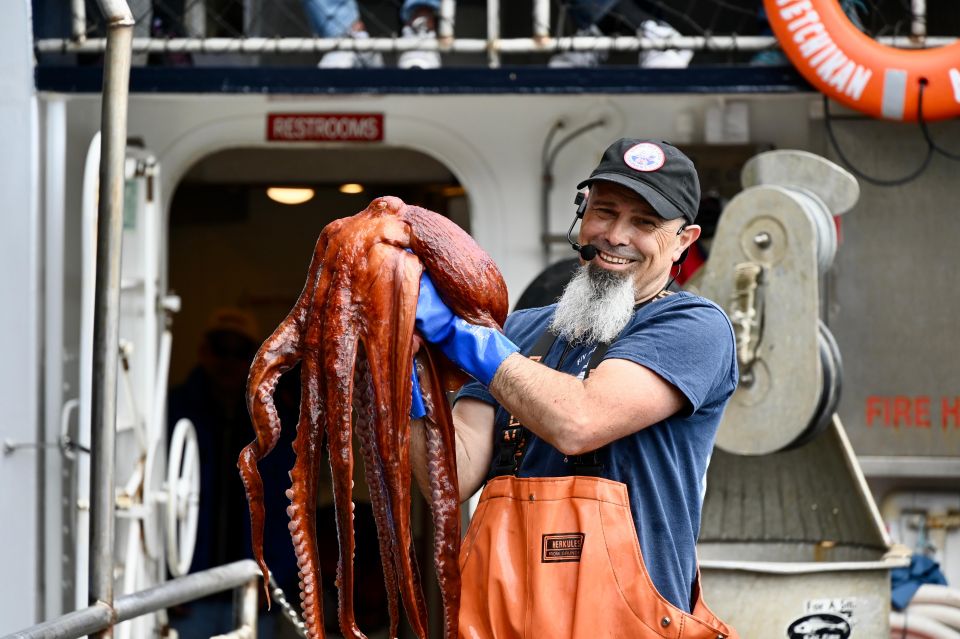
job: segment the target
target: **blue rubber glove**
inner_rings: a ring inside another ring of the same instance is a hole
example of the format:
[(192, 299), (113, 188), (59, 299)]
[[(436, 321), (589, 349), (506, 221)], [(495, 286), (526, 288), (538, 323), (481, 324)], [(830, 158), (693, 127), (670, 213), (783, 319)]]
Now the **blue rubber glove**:
[(422, 419), (426, 414), (426, 410), (418, 378), (416, 372), (415, 365), (412, 374), (412, 399), (410, 413), (410, 417), (416, 419)]
[(420, 288), (416, 316), (416, 328), (427, 341), (437, 345), (447, 357), (469, 375), (487, 387), (501, 363), (519, 348), (498, 330), (471, 324), (455, 315), (441, 299), (428, 275), (425, 271), (421, 277)]

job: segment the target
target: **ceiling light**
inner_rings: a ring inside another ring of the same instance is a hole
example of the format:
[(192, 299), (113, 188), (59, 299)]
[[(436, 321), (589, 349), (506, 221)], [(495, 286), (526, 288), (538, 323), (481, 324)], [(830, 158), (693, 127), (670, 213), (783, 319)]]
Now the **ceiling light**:
[(274, 201), (282, 204), (293, 205), (305, 203), (313, 198), (315, 193), (314, 189), (310, 188), (274, 187), (269, 187), (266, 191), (267, 196)]
[(441, 194), (445, 197), (451, 198), (464, 196), (466, 192), (464, 187), (460, 185), (449, 185), (442, 187)]
[(339, 190), (341, 193), (348, 194), (357, 194), (361, 193), (365, 190), (362, 184), (356, 183), (347, 183), (340, 185)]

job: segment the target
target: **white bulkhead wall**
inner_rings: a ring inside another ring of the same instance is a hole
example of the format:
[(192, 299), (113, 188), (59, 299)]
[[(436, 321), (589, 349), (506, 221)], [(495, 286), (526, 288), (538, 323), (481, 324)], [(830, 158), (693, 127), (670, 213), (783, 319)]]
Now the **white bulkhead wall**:
[(39, 554), (42, 543), (39, 479), (43, 449), (19, 446), (34, 443), (43, 436), (40, 426), (41, 325), (41, 227), (39, 214), (38, 117), (32, 70), (32, 32), (29, 0), (5, 1), (0, 26), (0, 139), (4, 140), (0, 155), (0, 192), (4, 196), (0, 239), (0, 335), (3, 339), (3, 365), (0, 369), (0, 438), (16, 448), (0, 455), (0, 509), (4, 522), (0, 527), (0, 558), (6, 577), (0, 581), (0, 635), (34, 623), (40, 613), (42, 599)]
[[(554, 167), (554, 186), (550, 203), (552, 233), (564, 233), (574, 214), (573, 197), (576, 183), (588, 175), (608, 143), (621, 136), (658, 138), (676, 142), (702, 142), (705, 112), (723, 98), (701, 95), (480, 95), (420, 96), (416, 95), (309, 97), (210, 95), (131, 95), (129, 136), (141, 138), (163, 166), (161, 199), (168, 206), (180, 180), (191, 166), (213, 152), (234, 147), (302, 148), (309, 143), (282, 143), (266, 141), (267, 113), (384, 113), (384, 141), (378, 145), (415, 149), (444, 163), (464, 186), (469, 199), (472, 235), (500, 266), (509, 287), (512, 303), (544, 265), (541, 246), (541, 155), (545, 137), (558, 120), (565, 123), (554, 142), (581, 126), (601, 118), (606, 123), (577, 138), (558, 154)], [(810, 95), (797, 94), (786, 96), (746, 96), (747, 102), (762, 100), (767, 108), (750, 110), (750, 126), (757, 139), (774, 142), (779, 148), (810, 148), (807, 132)], [(99, 108), (90, 95), (74, 98), (74, 109)], [(574, 254), (563, 245), (554, 246), (552, 261)], [(92, 113), (87, 117), (75, 118), (94, 124), (97, 118)], [(693, 120), (692, 132), (677, 131)], [(336, 144), (323, 144), (335, 153)], [(789, 117), (790, 127), (782, 124)], [(358, 211), (343, 211), (344, 216)]]

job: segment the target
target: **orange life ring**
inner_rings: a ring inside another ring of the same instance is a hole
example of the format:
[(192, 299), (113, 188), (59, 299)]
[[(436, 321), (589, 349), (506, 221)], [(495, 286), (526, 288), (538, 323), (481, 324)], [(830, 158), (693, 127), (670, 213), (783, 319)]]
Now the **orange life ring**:
[(786, 55), (803, 76), (820, 91), (844, 105), (875, 117), (901, 121), (916, 121), (918, 114), (918, 95), (923, 81), (923, 117), (926, 122), (960, 116), (960, 42), (937, 48), (922, 50), (904, 50), (882, 45), (857, 29), (845, 15), (838, 0), (763, 0), (769, 22)]

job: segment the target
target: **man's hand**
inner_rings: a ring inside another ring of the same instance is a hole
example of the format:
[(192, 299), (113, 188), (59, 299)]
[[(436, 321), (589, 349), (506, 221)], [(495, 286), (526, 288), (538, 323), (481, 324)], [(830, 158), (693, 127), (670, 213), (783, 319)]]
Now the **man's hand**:
[(454, 314), (441, 299), (428, 275), (425, 271), (421, 277), (420, 289), (416, 314), (416, 328), (427, 341), (437, 345), (448, 358), (476, 380), (488, 386), (500, 364), (510, 355), (520, 349), (498, 330), (470, 324)]

